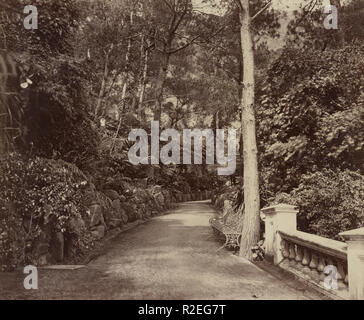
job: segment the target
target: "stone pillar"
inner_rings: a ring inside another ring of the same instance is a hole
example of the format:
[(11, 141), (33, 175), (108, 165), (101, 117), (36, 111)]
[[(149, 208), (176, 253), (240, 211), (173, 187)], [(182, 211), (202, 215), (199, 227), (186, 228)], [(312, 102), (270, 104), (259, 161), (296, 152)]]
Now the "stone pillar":
[(281, 251), (281, 239), (277, 231), (281, 230), (282, 231), (293, 232), (297, 230), (297, 215), (298, 211), (295, 206), (285, 204), (281, 204), (261, 209), (261, 216), (265, 223), (265, 257), (269, 260), (273, 261), (275, 264), (279, 264), (283, 259)]
[(357, 229), (341, 233), (340, 234), (345, 240), (348, 246), (348, 253), (347, 257), (348, 263), (348, 271), (349, 287), (350, 299), (355, 300), (364, 300), (364, 228), (359, 228), (361, 229)]

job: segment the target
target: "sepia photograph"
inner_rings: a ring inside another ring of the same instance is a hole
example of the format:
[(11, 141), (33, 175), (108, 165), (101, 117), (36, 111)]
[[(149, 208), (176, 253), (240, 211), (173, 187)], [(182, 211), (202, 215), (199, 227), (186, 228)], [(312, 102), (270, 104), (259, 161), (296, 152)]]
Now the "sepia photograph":
[(281, 301), (364, 300), (364, 0), (0, 0), (0, 300), (59, 300), (118, 301), (131, 310), (130, 319), (231, 318), (230, 314), (244, 307), (236, 302), (262, 301)]

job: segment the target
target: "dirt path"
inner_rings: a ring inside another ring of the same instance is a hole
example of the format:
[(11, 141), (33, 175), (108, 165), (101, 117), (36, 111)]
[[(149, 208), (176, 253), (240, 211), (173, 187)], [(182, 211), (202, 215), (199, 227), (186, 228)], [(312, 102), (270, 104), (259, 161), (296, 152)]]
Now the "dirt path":
[(86, 268), (74, 271), (39, 270), (39, 290), (28, 292), (23, 287), (24, 274), (0, 274), (0, 299), (7, 299), (235, 299), (315, 299), (319, 297), (310, 292), (304, 290), (299, 282), (288, 285), (250, 263), (225, 250), (215, 253), (220, 244), (213, 235), (208, 223), (209, 218), (215, 213), (206, 202), (184, 203), (169, 215), (159, 217), (120, 235), (111, 242), (104, 255), (91, 262)]

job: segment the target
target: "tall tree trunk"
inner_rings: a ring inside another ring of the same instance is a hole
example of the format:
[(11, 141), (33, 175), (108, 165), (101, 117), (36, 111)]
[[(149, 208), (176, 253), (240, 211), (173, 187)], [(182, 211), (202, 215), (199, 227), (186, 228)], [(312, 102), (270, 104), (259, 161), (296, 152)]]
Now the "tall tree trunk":
[(11, 56), (5, 51), (0, 50), (0, 159), (7, 156), (9, 149), (12, 145), (10, 140), (10, 138), (7, 134), (6, 129), (11, 123), (11, 116), (10, 114), (12, 106), (11, 103), (12, 99), (11, 96), (18, 93), (19, 78), (18, 69), (15, 62)]
[[(121, 109), (121, 113), (124, 111), (125, 107), (125, 102), (127, 90), (129, 82), (129, 73), (127, 70), (124, 74), (123, 79), (124, 79), (123, 84), (122, 94), (121, 98), (122, 104)], [(130, 59), (132, 42), (132, 41), (131, 37), (128, 42), (128, 44), (125, 62), (126, 64), (126, 68), (128, 68), (129, 63)]]
[(108, 51), (106, 52), (105, 53), (105, 58), (104, 73), (103, 73), (101, 85), (98, 97), (97, 104), (95, 108), (95, 114), (94, 112), (95, 118), (96, 118), (101, 107), (102, 102), (105, 92), (106, 83), (109, 72), (108, 63), (109, 65), (109, 57), (111, 52), (112, 52), (114, 46), (112, 43)]
[[(121, 127), (122, 119), (122, 114), (125, 108), (125, 103), (127, 88), (129, 81), (129, 74), (128, 70), (130, 59), (131, 53), (132, 41), (131, 32), (130, 32), (126, 56), (125, 61), (125, 71), (123, 75), (123, 80), (124, 80), (121, 99), (122, 103), (119, 114), (119, 119), (118, 126), (113, 139), (110, 150), (110, 156), (112, 155), (114, 150), (117, 138), (119, 134)], [(133, 24), (133, 19), (134, 15), (133, 10), (130, 14), (130, 21), (131, 27)]]
[[(128, 71), (129, 66), (131, 53), (132, 43), (132, 33), (130, 30), (128, 44), (125, 60), (125, 71), (123, 75), (123, 85), (121, 101), (122, 101), (121, 110), (120, 114), (122, 114), (125, 108), (125, 102), (127, 90), (129, 83), (129, 69)], [(131, 28), (133, 25), (134, 17), (134, 13), (133, 10), (130, 14), (130, 22)]]
[(255, 102), (255, 75), (254, 48), (251, 31), (251, 20), (249, 6), (249, 0), (239, 0), (240, 4), (240, 11), (239, 15), (241, 27), (240, 31), (241, 35), (241, 39), (243, 63), (243, 82), (241, 103), (242, 115), (242, 124), (244, 164), (244, 202), (245, 212), (243, 218), (243, 228), (241, 242), (240, 255), (252, 260), (252, 253), (251, 248), (259, 241), (260, 227), (260, 217), (259, 213), (260, 209), (259, 188), (257, 152), (256, 131), (256, 123), (254, 106)]
[(156, 81), (155, 92), (155, 101), (154, 120), (156, 121), (160, 121), (162, 112), (163, 95), (164, 87), (167, 75), (169, 64), (170, 56), (171, 55), (166, 52), (164, 52), (162, 58), (162, 63), (159, 70), (158, 77)]
[(139, 94), (138, 99), (139, 97), (138, 105), (138, 109), (139, 121), (143, 121), (144, 118), (143, 113), (143, 106), (145, 93), (146, 81), (148, 72), (149, 54), (149, 50), (147, 49), (145, 50), (143, 45), (144, 62), (143, 71), (140, 81), (138, 93)]
[(162, 112), (163, 94), (164, 87), (168, 71), (170, 56), (180, 51), (185, 49), (193, 43), (193, 41), (191, 41), (185, 45), (181, 46), (182, 47), (172, 49), (174, 40), (177, 34), (178, 29), (186, 18), (189, 12), (190, 7), (189, 4), (189, 0), (185, 0), (181, 1), (173, 1), (173, 5), (167, 1), (163, 1), (166, 5), (166, 9), (170, 10), (171, 14), (168, 29), (168, 34), (166, 38), (167, 39), (165, 43), (163, 41), (163, 50), (161, 50), (162, 55), (161, 57), (162, 59), (157, 79), (154, 86), (155, 94), (154, 120), (160, 121), (161, 116)]

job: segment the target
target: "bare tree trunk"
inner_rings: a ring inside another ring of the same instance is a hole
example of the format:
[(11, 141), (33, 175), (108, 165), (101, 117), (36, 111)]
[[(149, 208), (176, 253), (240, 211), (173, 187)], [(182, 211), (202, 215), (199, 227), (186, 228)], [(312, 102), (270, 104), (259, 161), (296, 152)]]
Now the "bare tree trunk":
[(109, 57), (111, 52), (112, 52), (114, 46), (115, 45), (111, 44), (110, 49), (106, 52), (105, 53), (105, 59), (104, 72), (102, 78), (101, 86), (98, 97), (97, 104), (95, 108), (95, 114), (94, 112), (95, 118), (96, 118), (101, 107), (102, 102), (105, 92), (106, 83), (109, 72), (108, 66), (109, 62)]
[(149, 51), (148, 49), (144, 50), (144, 45), (142, 44), (143, 49), (142, 51), (144, 55), (144, 60), (143, 73), (140, 81), (138, 93), (139, 94), (138, 109), (139, 120), (142, 121), (144, 117), (143, 114), (143, 105), (145, 92), (146, 82), (148, 71), (149, 55)]
[(136, 96), (138, 101), (137, 110), (136, 109), (138, 119), (140, 120), (141, 119), (139, 111), (139, 99), (140, 97), (142, 84), (143, 78), (144, 63), (145, 57), (145, 38), (144, 33), (141, 38), (140, 55), (140, 68), (139, 70), (140, 74), (139, 79), (139, 84), (138, 84)]
[(254, 72), (255, 68), (254, 57), (254, 49), (251, 31), (251, 19), (249, 11), (249, 0), (239, 0), (240, 4), (240, 13), (239, 13), (241, 28), (241, 39), (243, 62), (243, 89), (241, 102), (242, 114), (243, 152), (244, 156), (244, 204), (245, 209), (241, 242), (240, 255), (252, 260), (252, 253), (251, 248), (259, 241), (260, 225), (260, 217), (259, 213), (260, 209), (259, 188), (257, 152), (256, 131), (256, 123), (254, 106), (255, 102), (255, 83)]
[(7, 156), (9, 149), (11, 146), (10, 138), (7, 134), (6, 129), (11, 123), (11, 112), (15, 111), (11, 109), (11, 99), (9, 93), (11, 92), (12, 95), (17, 94), (18, 90), (19, 75), (16, 63), (11, 56), (7, 54), (6, 50), (0, 50), (0, 159)]
[[(121, 102), (122, 104), (120, 109), (119, 120), (118, 126), (110, 149), (110, 155), (112, 155), (115, 145), (118, 136), (120, 131), (122, 120), (122, 114), (125, 109), (125, 103), (127, 88), (129, 80), (129, 76), (128, 72), (124, 72), (124, 82), (122, 92)], [(126, 65), (128, 65), (130, 59), (131, 45), (131, 39), (129, 39), (128, 47), (126, 57)]]
[[(132, 44), (132, 37), (130, 36), (128, 43), (127, 53), (126, 54), (125, 63), (126, 69), (124, 73), (124, 81), (121, 100), (122, 98), (122, 104), (119, 116), (119, 120), (117, 129), (114, 136), (110, 150), (110, 155), (112, 155), (116, 142), (118, 136), (121, 128), (122, 118), (122, 112), (124, 111), (125, 107), (125, 103), (127, 88), (129, 82), (129, 78), (128, 65), (130, 61), (131, 50)], [(133, 24), (133, 12), (131, 12), (130, 15), (130, 22), (132, 26)]]
[[(132, 99), (131, 106), (130, 110), (133, 112), (135, 112), (137, 103), (137, 95), (133, 95)], [(137, 114), (136, 115), (137, 117)]]
[[(123, 85), (121, 101), (122, 99), (121, 114), (125, 108), (125, 102), (127, 90), (129, 82), (129, 72), (128, 70), (130, 61), (132, 42), (132, 38), (130, 33), (130, 39), (129, 37), (127, 51), (125, 61), (125, 67), (126, 69), (123, 76)], [(133, 18), (134, 14), (132, 11), (130, 14), (130, 19), (131, 27), (133, 24)]]
[[(127, 70), (124, 74), (124, 80), (122, 92), (122, 96), (121, 98), (122, 102), (121, 113), (125, 108), (125, 102), (127, 89), (129, 81), (129, 74)], [(126, 63), (127, 69), (130, 59), (131, 49), (132, 41), (133, 40), (129, 39), (127, 51), (125, 63)]]
[(154, 120), (156, 121), (160, 121), (162, 112), (163, 95), (164, 87), (167, 75), (169, 65), (170, 55), (171, 54), (165, 53), (163, 55), (161, 67), (160, 66), (158, 77), (156, 82), (155, 91), (155, 103)]
[(168, 30), (168, 34), (166, 38), (166, 42), (163, 41), (163, 49), (159, 50), (162, 54), (162, 61), (160, 66), (159, 73), (154, 86), (155, 94), (154, 120), (159, 121), (162, 113), (163, 93), (165, 83), (168, 71), (169, 63), (171, 55), (185, 49), (191, 45), (198, 37), (195, 37), (194, 40), (189, 41), (187, 44), (183, 45), (178, 48), (172, 48), (174, 40), (176, 36), (176, 32), (179, 28), (185, 19), (187, 14), (189, 13), (190, 8), (188, 0), (181, 0), (177, 1), (173, 1), (173, 5), (167, 1), (163, 1), (171, 12), (171, 15)]

